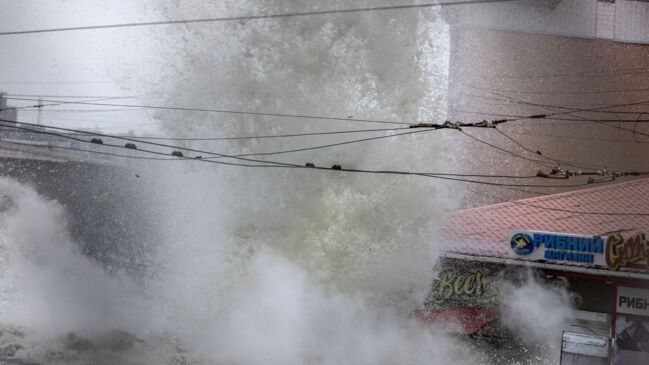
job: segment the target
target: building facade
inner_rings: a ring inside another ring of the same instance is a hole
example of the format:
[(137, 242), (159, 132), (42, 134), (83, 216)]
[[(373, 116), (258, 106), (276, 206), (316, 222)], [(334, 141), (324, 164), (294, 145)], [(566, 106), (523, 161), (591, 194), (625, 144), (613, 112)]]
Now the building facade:
[[(507, 293), (502, 291), (503, 283), (529, 282), (531, 274), (547, 288), (555, 284), (572, 295), (574, 311), (567, 318), (564, 327), (554, 333), (548, 351), (559, 351), (550, 355), (561, 358), (561, 364), (597, 364), (632, 365), (649, 364), (649, 243), (646, 236), (649, 228), (649, 178), (634, 181), (458, 211), (450, 215), (442, 231), (443, 249), (441, 262), (427, 298), (418, 314), (421, 319), (432, 322), (451, 318), (461, 332), (487, 340), (501, 347), (515, 340), (515, 336), (505, 330), (501, 322), (511, 314), (505, 313)], [(553, 316), (552, 308), (548, 308), (547, 317)]]

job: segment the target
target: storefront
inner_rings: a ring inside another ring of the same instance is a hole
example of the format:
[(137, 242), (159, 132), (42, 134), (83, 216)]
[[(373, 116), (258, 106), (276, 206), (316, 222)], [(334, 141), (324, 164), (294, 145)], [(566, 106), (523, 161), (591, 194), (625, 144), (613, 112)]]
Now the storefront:
[(495, 344), (512, 342), (512, 336), (498, 323), (503, 319), (502, 302), (508, 300), (499, 289), (501, 282), (520, 280), (531, 273), (546, 285), (562, 285), (576, 298), (573, 306), (576, 310), (555, 336), (561, 364), (580, 364), (649, 365), (649, 244), (646, 238), (649, 230), (649, 179), (636, 181), (488, 206), (456, 212), (449, 216), (442, 230), (443, 250), (431, 288), (422, 308), (416, 313), (419, 318), (427, 322), (444, 321), (455, 325), (451, 330), (488, 339)]

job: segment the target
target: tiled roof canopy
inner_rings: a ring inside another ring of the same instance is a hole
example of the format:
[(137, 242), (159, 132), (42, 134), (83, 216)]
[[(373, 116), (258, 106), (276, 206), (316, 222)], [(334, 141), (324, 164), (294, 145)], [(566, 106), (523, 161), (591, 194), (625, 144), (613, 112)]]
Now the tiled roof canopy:
[(590, 235), (597, 235), (617, 231), (642, 231), (649, 234), (649, 178), (634, 181), (564, 193), (538, 197), (454, 212), (448, 216), (441, 230), (441, 236), (445, 241), (442, 246), (445, 252), (467, 255), (501, 258), (509, 258), (508, 230), (531, 230)]

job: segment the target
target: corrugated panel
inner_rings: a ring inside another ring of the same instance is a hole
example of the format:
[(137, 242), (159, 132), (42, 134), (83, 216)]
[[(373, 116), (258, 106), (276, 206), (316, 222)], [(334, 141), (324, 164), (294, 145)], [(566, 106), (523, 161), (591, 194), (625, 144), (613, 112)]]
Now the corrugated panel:
[(643, 43), (649, 43), (649, 2), (636, 0), (632, 1), (628, 0), (618, 0), (615, 4), (615, 40), (620, 42)]
[(596, 34), (597, 12), (597, 0), (520, 0), (512, 2), (483, 4), (465, 6), (449, 7), (445, 17), (452, 25), (465, 26), (473, 26), (490, 29), (568, 36), (595, 38)]

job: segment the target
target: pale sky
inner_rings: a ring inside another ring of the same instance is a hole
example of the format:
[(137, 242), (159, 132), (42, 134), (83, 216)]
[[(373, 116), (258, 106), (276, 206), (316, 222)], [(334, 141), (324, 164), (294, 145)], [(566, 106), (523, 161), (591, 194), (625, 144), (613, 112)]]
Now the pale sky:
[[(146, 61), (147, 57), (154, 57), (147, 45), (147, 39), (141, 36), (148, 31), (141, 28), (133, 28), (0, 36), (2, 50), (0, 57), (0, 91), (16, 94), (101, 96), (133, 96), (124, 74), (130, 65)], [(39, 0), (35, 1), (5, 0), (0, 13), (0, 31), (9, 31), (131, 22), (136, 21), (160, 19), (151, 11), (147, 14), (146, 2), (138, 2), (114, 0)], [(42, 112), (43, 122), (65, 126), (93, 128), (100, 125), (108, 131), (124, 131), (131, 129), (149, 131), (155, 130), (145, 112), (135, 110), (131, 111), (93, 112)], [(36, 111), (21, 111), (18, 118), (25, 121), (36, 121)], [(99, 108), (74, 105), (64, 105), (53, 109), (95, 109)], [(35, 102), (13, 100), (8, 103), (18, 106)], [(120, 103), (139, 102), (127, 99), (116, 101)]]

